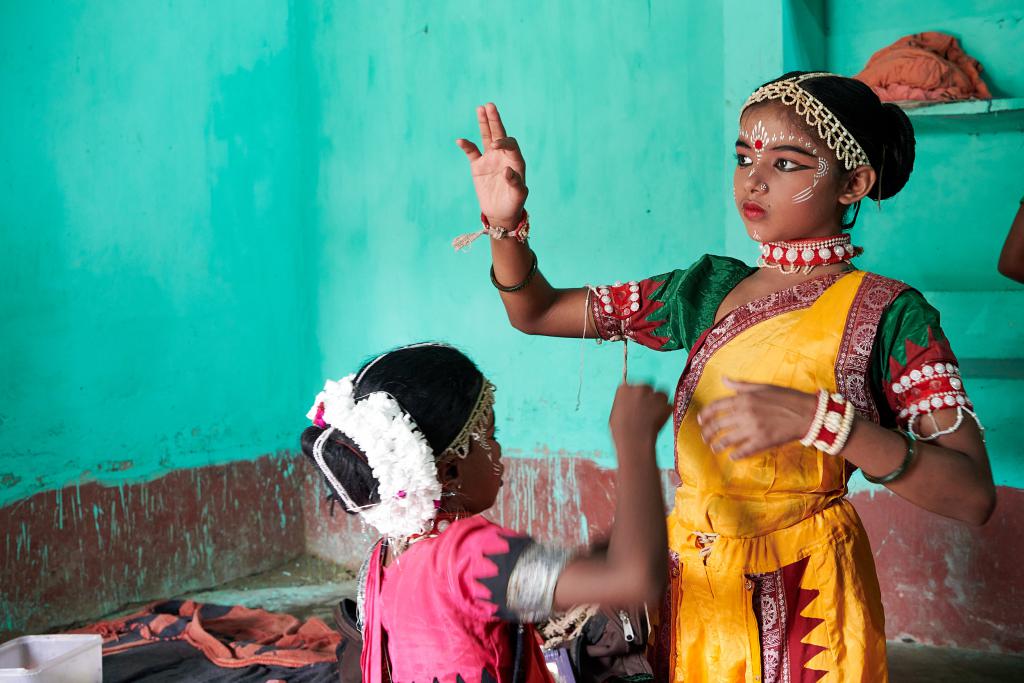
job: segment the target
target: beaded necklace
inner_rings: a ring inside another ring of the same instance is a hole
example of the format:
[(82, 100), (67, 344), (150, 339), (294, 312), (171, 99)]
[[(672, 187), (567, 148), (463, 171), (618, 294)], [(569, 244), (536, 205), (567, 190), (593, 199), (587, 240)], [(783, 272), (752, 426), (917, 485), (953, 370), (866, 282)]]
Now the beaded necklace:
[(849, 235), (844, 233), (833, 237), (769, 242), (761, 243), (761, 254), (757, 266), (775, 268), (785, 274), (808, 273), (818, 266), (849, 262), (864, 251), (861, 247), (853, 246)]

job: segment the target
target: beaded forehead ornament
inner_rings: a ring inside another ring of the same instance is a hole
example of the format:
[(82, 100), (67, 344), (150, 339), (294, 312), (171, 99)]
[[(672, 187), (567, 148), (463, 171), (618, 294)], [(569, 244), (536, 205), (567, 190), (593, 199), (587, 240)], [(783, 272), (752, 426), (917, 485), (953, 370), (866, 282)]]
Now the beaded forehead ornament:
[(778, 100), (784, 105), (792, 107), (797, 115), (803, 116), (807, 124), (816, 130), (819, 137), (835, 155), (848, 171), (862, 165), (870, 166), (871, 162), (862, 147), (847, 129), (824, 104), (799, 85), (809, 79), (836, 75), (826, 72), (814, 72), (770, 83), (758, 88), (747, 100), (741, 109), (741, 113), (753, 104)]

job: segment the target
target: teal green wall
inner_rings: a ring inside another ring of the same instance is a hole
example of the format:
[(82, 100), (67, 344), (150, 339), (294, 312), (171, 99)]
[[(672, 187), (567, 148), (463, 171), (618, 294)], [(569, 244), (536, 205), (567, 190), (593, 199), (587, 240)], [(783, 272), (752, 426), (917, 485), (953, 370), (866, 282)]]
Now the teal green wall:
[(170, 470), (271, 453), (295, 446), (297, 419), (317, 378), (315, 329), (317, 274), (310, 265), (315, 233), (311, 224), (317, 171), (311, 102), (316, 86), (303, 21), (283, 2), (41, 2), (0, 4), (0, 144), (5, 162), (0, 166), (0, 345), (0, 505), (44, 490), (91, 479), (110, 482), (150, 478)]
[[(726, 245), (721, 227), (731, 188), (728, 182), (730, 149), (722, 147), (722, 14), (692, 11), (687, 3), (444, 2), (321, 7), (314, 48), (321, 84), (320, 198), (324, 256), (319, 328), (324, 375), (340, 375), (353, 369), (368, 352), (419, 339), (448, 339), (467, 350), (499, 386), (499, 420), (506, 452), (530, 456), (561, 448), (612, 464), (606, 425), (610, 401), (621, 370), (621, 345), (585, 346), (581, 362), (581, 341), (531, 338), (512, 330), (487, 276), (488, 246), (482, 242), (469, 253), (452, 253), (450, 239), (477, 226), (479, 214), (464, 154), (453, 144), (456, 137), (478, 138), (474, 107), (491, 99), (498, 103), (509, 132), (520, 139), (526, 157), (534, 244), (544, 271), (556, 284), (577, 285), (664, 272)], [(653, 378), (671, 389), (685, 358), (681, 354), (660, 355), (638, 350), (631, 354), (632, 375)], [(582, 361), (584, 378), (581, 409), (575, 411)], [(671, 447), (663, 441), (663, 463), (671, 463)]]
[[(621, 366), (621, 346), (528, 338), (511, 330), (487, 278), (487, 245), (454, 255), (448, 241), (476, 224), (477, 212), (464, 157), (452, 141), (476, 134), (473, 106), (494, 99), (526, 152), (535, 248), (550, 279), (568, 285), (644, 276), (681, 266), (707, 251), (754, 258), (732, 205), (729, 168), (738, 108), (753, 87), (786, 69), (804, 67), (856, 73), (872, 51), (911, 31), (932, 28), (954, 31), (983, 62), (998, 94), (1024, 95), (1019, 59), (1021, 12), (1010, 2), (846, 3), (805, 0), (725, 1), (711, 5), (676, 2), (375, 3), (265, 2), (5, 3), (0, 7), (0, 147), (13, 162), (0, 167), (0, 336), (0, 504), (86, 478), (112, 483), (294, 447), (304, 410), (324, 375), (344, 375), (372, 351), (418, 339), (443, 338), (465, 347), (499, 384), (502, 437), (510, 454), (577, 453), (611, 464), (605, 418)], [(986, 422), (998, 483), (1024, 487), (1024, 472), (1010, 419), (1022, 382), (984, 376), (988, 367), (1019, 368), (1022, 290), (995, 274), (996, 255), (1020, 196), (1018, 161), (1024, 146), (1019, 118), (992, 123), (944, 121), (919, 126), (919, 163), (910, 186), (879, 213), (866, 206), (856, 235), (868, 249), (863, 265), (923, 288), (941, 306), (954, 347), (983, 375), (969, 385)], [(633, 349), (630, 374), (672, 388), (685, 358)], [(662, 441), (662, 464), (671, 463), (670, 445)]]

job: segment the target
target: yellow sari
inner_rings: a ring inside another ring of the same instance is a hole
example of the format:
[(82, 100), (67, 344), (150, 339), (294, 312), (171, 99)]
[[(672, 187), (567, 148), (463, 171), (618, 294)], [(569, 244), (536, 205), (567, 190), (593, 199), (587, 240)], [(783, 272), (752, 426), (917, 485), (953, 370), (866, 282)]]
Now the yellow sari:
[[(808, 307), (782, 313), (748, 327), (712, 350), (707, 339), (694, 361), (705, 359), (677, 431), (677, 468), (681, 481), (668, 522), (670, 547), (677, 564), (673, 571), (672, 619), (675, 633), (685, 635), (672, 652), (672, 681), (882, 681), (886, 679), (884, 619), (872, 555), (865, 532), (853, 507), (845, 500), (847, 473), (845, 460), (792, 443), (737, 461), (712, 453), (703, 440), (695, 418), (703, 407), (732, 393), (723, 386), (723, 377), (779, 385), (814, 394), (820, 388), (837, 391), (835, 369), (847, 316), (865, 273), (857, 272), (841, 278)], [(797, 624), (786, 633), (778, 633), (780, 668), (776, 674), (763, 675), (760, 630), (768, 631), (782, 621), (770, 615), (792, 610)], [(759, 625), (750, 604), (757, 598), (766, 624)]]
[[(845, 394), (864, 417), (879, 419), (868, 385), (869, 357), (882, 313), (907, 286), (897, 282), (862, 272), (820, 277), (736, 309), (695, 339), (694, 322), (707, 318), (727, 291), (751, 271), (730, 261), (716, 269), (720, 294), (701, 312), (691, 303), (680, 303), (677, 314), (667, 310), (688, 285), (684, 278), (667, 276), (622, 286), (641, 295), (642, 310), (592, 309), (602, 337), (632, 339), (652, 347), (690, 347), (691, 353), (676, 394), (676, 468), (681, 481), (667, 522), (672, 563), (670, 587), (659, 621), (655, 663), (662, 668), (658, 680), (697, 682), (795, 683), (799, 681), (887, 681), (883, 609), (869, 541), (853, 506), (844, 499), (850, 468), (845, 460), (791, 442), (739, 461), (711, 452), (701, 435), (696, 416), (707, 405), (734, 392), (724, 387), (723, 378), (784, 386), (812, 394), (823, 388)], [(707, 277), (694, 286), (707, 286)]]

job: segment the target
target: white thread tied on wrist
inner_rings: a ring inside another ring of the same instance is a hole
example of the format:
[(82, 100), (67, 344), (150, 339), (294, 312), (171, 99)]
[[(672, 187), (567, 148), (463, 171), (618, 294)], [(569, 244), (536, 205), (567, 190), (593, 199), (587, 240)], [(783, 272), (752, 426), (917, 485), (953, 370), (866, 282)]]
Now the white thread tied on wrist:
[[(426, 532), (434, 520), (441, 491), (432, 449), (413, 421), (392, 396), (382, 392), (374, 392), (356, 401), (354, 397), (354, 374), (337, 381), (328, 380), (306, 416), (315, 422), (319, 419), (327, 425), (314, 444), (313, 459), (332, 488), (351, 512), (356, 512), (384, 536), (391, 538), (402, 538)], [(379, 503), (358, 507), (325, 462), (323, 449), (330, 434), (336, 428), (353, 441), (366, 456), (368, 464), (378, 484)]]

